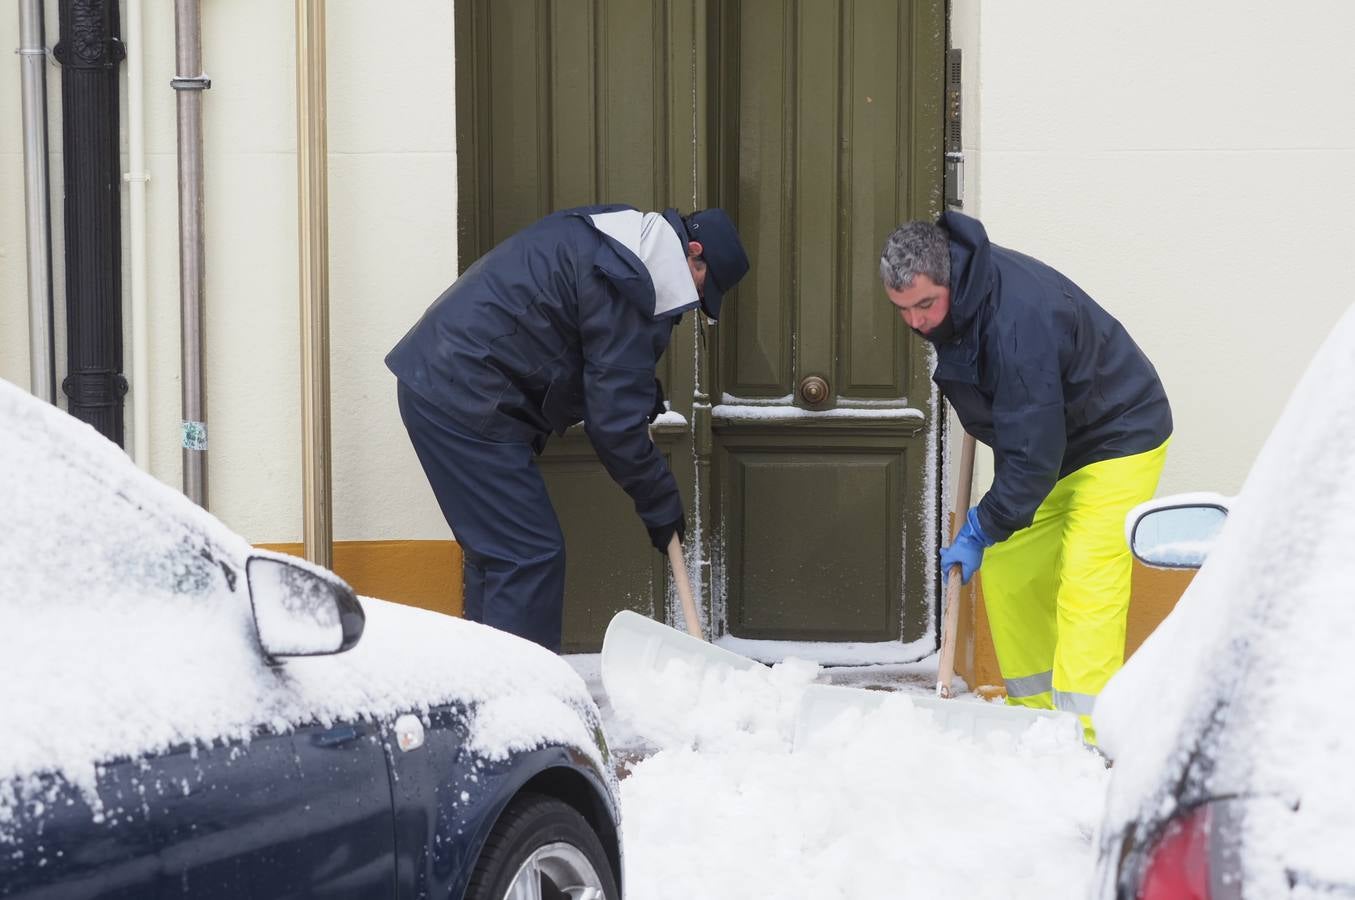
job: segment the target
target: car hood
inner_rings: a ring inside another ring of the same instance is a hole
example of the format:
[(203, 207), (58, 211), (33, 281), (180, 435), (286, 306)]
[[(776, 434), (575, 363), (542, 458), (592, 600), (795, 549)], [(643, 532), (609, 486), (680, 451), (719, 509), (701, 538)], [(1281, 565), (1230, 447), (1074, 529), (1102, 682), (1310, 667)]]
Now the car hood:
[(1108, 794), (1106, 833), (1114, 836), (1131, 822), (1166, 818), (1177, 804), (1230, 795), (1279, 798), (1287, 814), (1259, 825), (1249, 836), (1250, 865), (1298, 868), (1355, 883), (1355, 857), (1346, 849), (1355, 833), (1355, 781), (1345, 757), (1355, 717), (1343, 695), (1355, 678), (1355, 602), (1350, 599), (1355, 563), (1355, 483), (1348, 464), (1355, 439), (1355, 310), (1347, 312), (1314, 358), (1256, 460), (1209, 557), (1173, 611), (1101, 693), (1094, 715), (1099, 740), (1115, 762)]

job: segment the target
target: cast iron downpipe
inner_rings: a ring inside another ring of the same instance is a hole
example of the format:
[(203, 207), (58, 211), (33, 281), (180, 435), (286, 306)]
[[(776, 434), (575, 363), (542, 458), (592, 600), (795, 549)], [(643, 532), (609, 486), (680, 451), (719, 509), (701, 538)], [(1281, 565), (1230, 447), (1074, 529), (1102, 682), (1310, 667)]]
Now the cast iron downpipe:
[(24, 149), (27, 267), (29, 299), (30, 363), (30, 388), (33, 394), (49, 402), (56, 402), (54, 334), (54, 314), (50, 233), (50, 196), (48, 174), (48, 127), (44, 14), (42, 0), (21, 0), (19, 13), (21, 41), (18, 51), (21, 61), (23, 141)]
[(123, 373), (119, 129), (119, 95), (118, 66), (126, 55), (120, 38), (117, 0), (62, 0), (59, 4), (59, 41), (53, 52), (62, 67), (62, 133), (64, 184), (65, 283), (67, 334), (67, 376), (62, 383), (70, 413), (120, 445), (124, 443), (123, 399), (128, 387)]

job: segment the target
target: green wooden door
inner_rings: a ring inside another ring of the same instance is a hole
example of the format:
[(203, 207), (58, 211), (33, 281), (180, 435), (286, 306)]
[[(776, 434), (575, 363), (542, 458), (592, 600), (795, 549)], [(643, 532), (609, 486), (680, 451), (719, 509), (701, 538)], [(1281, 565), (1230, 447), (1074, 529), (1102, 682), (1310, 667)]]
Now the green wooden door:
[[(884, 234), (905, 217), (935, 214), (940, 199), (940, 104), (944, 21), (942, 4), (848, 0), (667, 0), (467, 0), (457, 5), (459, 235), (462, 266), (514, 231), (553, 209), (595, 202), (626, 202), (643, 209), (723, 205), (740, 225), (754, 268), (729, 298), (719, 326), (684, 317), (658, 373), (680, 418), (655, 434), (683, 489), (695, 562), (712, 630), (747, 637), (835, 640), (914, 640), (926, 634), (934, 587), (925, 558), (936, 530), (935, 431), (926, 360), (900, 327), (879, 287), (875, 264)], [(596, 650), (610, 615), (623, 607), (674, 619), (664, 559), (653, 551), (627, 497), (609, 480), (578, 428), (540, 458), (567, 540), (566, 650)], [(813, 375), (822, 380), (824, 399), (807, 403), (800, 390)]]
[(723, 321), (712, 415), (715, 519), (723, 524), (723, 571), (716, 574), (730, 631), (738, 637), (810, 640), (915, 640), (927, 633), (934, 581), (928, 559), (936, 529), (932, 397), (927, 356), (920, 342), (908, 336), (883, 294), (878, 275), (879, 249), (887, 233), (904, 219), (936, 215), (940, 206), (942, 5), (888, 0), (743, 0), (722, 5), (714, 82), (719, 202), (729, 208), (747, 239), (753, 269)]

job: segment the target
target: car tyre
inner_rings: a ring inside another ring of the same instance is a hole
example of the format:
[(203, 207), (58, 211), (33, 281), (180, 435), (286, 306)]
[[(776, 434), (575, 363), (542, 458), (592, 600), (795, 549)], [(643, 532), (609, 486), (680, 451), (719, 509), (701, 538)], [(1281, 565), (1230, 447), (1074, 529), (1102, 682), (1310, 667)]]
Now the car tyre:
[(560, 801), (543, 795), (526, 793), (515, 798), (496, 822), (481, 852), (465, 895), (466, 900), (513, 900), (530, 897), (546, 900), (621, 900), (607, 854), (592, 827), (576, 809)]

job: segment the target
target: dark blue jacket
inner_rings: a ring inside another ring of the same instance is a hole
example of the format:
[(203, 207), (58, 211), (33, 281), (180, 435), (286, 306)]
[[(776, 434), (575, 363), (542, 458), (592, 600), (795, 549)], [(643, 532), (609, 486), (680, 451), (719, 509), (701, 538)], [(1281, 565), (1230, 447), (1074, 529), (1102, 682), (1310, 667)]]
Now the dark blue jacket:
[(996, 541), (1028, 526), (1057, 480), (1092, 463), (1149, 451), (1161, 445), (1172, 433), (1172, 417), (1166, 394), (1153, 366), (1119, 323), (1065, 276), (1038, 260), (993, 244), (979, 220), (948, 211), (939, 222), (950, 234), (950, 313), (956, 329), (955, 341), (937, 345), (938, 364), (933, 378), (968, 432), (994, 449), (994, 484), (978, 505), (981, 528)]
[(553, 213), (502, 242), (472, 265), (440, 296), (386, 358), (386, 364), (403, 384), (444, 412), (460, 426), (493, 441), (532, 443), (539, 453), (551, 431), (560, 434), (580, 420), (608, 472), (630, 495), (647, 526), (665, 526), (683, 515), (677, 484), (647, 431), (656, 396), (655, 369), (683, 307), (655, 315), (655, 284), (637, 254), (595, 227), (590, 215), (632, 208), (608, 204)]

